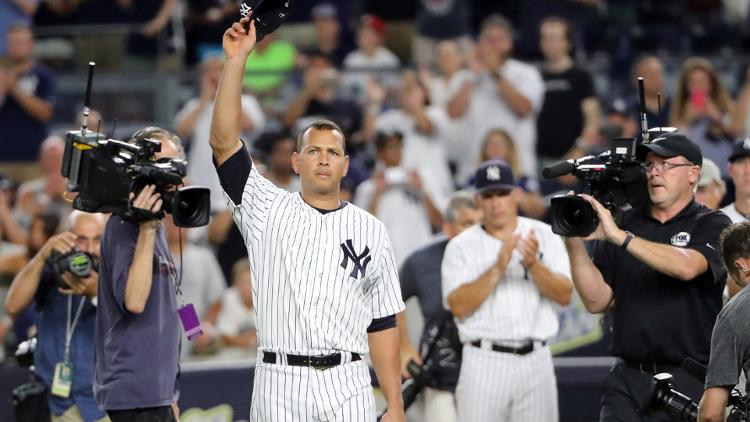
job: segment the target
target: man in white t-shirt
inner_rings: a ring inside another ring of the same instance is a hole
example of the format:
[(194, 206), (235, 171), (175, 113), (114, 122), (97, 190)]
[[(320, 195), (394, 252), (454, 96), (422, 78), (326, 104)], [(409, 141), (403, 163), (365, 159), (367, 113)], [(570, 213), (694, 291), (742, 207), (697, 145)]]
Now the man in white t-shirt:
[[(211, 150), (208, 141), (210, 133), (210, 125), (214, 104), (214, 99), (223, 66), (223, 60), (221, 56), (216, 55), (207, 57), (201, 64), (201, 76), (200, 95), (188, 101), (178, 113), (175, 118), (174, 124), (176, 133), (183, 139), (190, 139), (190, 145), (188, 155), (188, 171), (187, 176), (190, 183), (206, 187), (211, 190), (212, 209), (223, 206), (224, 200), (218, 177), (212, 162)], [(252, 95), (242, 95), (241, 130), (245, 137), (245, 141), (249, 143), (256, 134), (262, 132), (265, 122), (265, 116), (258, 102)]]
[[(468, 85), (467, 90), (472, 88), (476, 75), (472, 70), (465, 68), (466, 59), (457, 42), (452, 40), (445, 40), (438, 43), (435, 49), (436, 63), (439, 75), (427, 77), (425, 72), (420, 72), (420, 78), (423, 79), (429, 93), (430, 103), (445, 110), (449, 118), (447, 132), (445, 136), (446, 144), (446, 152), (450, 161), (461, 162), (460, 157), (465, 154), (466, 134), (470, 132), (471, 127), (467, 116), (459, 106), (454, 99), (458, 93)], [(457, 180), (459, 185), (466, 180)]]
[(477, 49), (477, 59), (482, 70), (473, 83), (465, 85), (453, 100), (458, 114), (467, 116), (472, 129), (465, 139), (466, 152), (459, 163), (459, 180), (466, 180), (471, 175), (479, 155), (482, 140), (490, 129), (501, 128), (511, 133), (516, 143), (523, 172), (529, 175), (537, 173), (536, 154), (536, 119), (543, 103), (544, 85), (541, 75), (535, 67), (511, 58), (513, 43), (512, 27), (509, 21), (500, 15), (491, 15), (482, 24)]
[(548, 224), (518, 216), (518, 202), (520, 193), (508, 164), (500, 160), (491, 160), (481, 165), (475, 174), (476, 201), (483, 213), (482, 224), (468, 228), (449, 242), (445, 251), (442, 266), (443, 305), (454, 314), (464, 354), (455, 396), (460, 422), (478, 422), (499, 420), (553, 422), (558, 421), (557, 388), (551, 354), (546, 342), (555, 336), (559, 327), (556, 305), (566, 305), (570, 300), (573, 288), (570, 278), (570, 269), (564, 245), (560, 237), (553, 234)]
[(386, 27), (384, 21), (379, 16), (366, 14), (361, 17), (357, 33), (356, 42), (358, 48), (347, 55), (344, 60), (343, 65), (346, 72), (341, 83), (354, 99), (364, 103), (366, 99), (367, 85), (372, 78), (387, 86), (393, 85), (398, 79), (397, 72), (400, 66), (400, 61), (394, 53), (382, 45), (383, 40), (386, 34)]
[(440, 227), (442, 221), (440, 213), (424, 190), (418, 173), (401, 165), (403, 145), (402, 135), (398, 133), (377, 133), (375, 143), (378, 160), (372, 177), (359, 185), (354, 198), (354, 204), (368, 211), (383, 222), (390, 236), (397, 264), (399, 268), (408, 255), (432, 240), (433, 227)]
[(209, 311), (213, 304), (220, 299), (227, 288), (227, 284), (215, 255), (210, 249), (195, 244), (189, 241), (189, 234), (190, 229), (177, 227), (172, 219), (168, 218), (163, 221), (168, 246), (176, 266), (176, 273), (181, 281), (181, 288), (184, 302), (193, 304), (197, 315), (203, 326), (205, 335), (200, 337), (194, 342), (190, 342), (184, 334), (181, 350), (181, 357), (185, 358), (206, 348), (211, 344), (212, 330), (208, 323)]
[(378, 132), (400, 132), (403, 136), (403, 157), (402, 166), (417, 170), (431, 199), (438, 209), (442, 209), (447, 204), (448, 198), (454, 189), (446, 154), (444, 137), (448, 121), (448, 117), (444, 110), (439, 107), (427, 105), (427, 95), (425, 89), (418, 80), (415, 72), (408, 71), (403, 74), (399, 92), (400, 108), (393, 108), (383, 113), (376, 118), (374, 126)]

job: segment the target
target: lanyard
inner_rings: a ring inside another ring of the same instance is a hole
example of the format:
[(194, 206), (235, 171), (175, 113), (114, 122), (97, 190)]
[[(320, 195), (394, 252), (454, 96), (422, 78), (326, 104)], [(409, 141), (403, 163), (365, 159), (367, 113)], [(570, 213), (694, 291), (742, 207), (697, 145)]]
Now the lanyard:
[(166, 256), (168, 263), (169, 271), (171, 280), (175, 288), (180, 308), (185, 306), (183, 294), (181, 288), (183, 263), (182, 230), (180, 227), (179, 232), (180, 258), (180, 272), (178, 278), (177, 267), (175, 264), (173, 259), (169, 242), (165, 242)]
[[(183, 294), (181, 288), (181, 275), (179, 279), (176, 271), (176, 266), (170, 255), (169, 261), (170, 265), (169, 274), (172, 282), (175, 287), (180, 307), (184, 306), (184, 299)], [(180, 262), (180, 273), (182, 270), (182, 262)]]
[(73, 334), (77, 325), (85, 303), (86, 298), (82, 295), (75, 317), (71, 323), (72, 305), (72, 295), (69, 295), (68, 298), (67, 312), (66, 333), (65, 341), (64, 358), (64, 363), (69, 363), (70, 352), (70, 348)]

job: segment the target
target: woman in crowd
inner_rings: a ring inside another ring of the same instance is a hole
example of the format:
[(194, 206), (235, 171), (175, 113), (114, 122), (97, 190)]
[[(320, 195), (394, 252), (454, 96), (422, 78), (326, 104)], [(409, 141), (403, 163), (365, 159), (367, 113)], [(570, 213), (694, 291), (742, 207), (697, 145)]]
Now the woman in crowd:
[(722, 177), (728, 177), (727, 170), (728, 158), (732, 151), (732, 120), (733, 104), (729, 94), (723, 85), (711, 62), (704, 58), (694, 57), (685, 61), (683, 65), (671, 110), (670, 124), (676, 127), (699, 145), (704, 157), (712, 160), (721, 166)]

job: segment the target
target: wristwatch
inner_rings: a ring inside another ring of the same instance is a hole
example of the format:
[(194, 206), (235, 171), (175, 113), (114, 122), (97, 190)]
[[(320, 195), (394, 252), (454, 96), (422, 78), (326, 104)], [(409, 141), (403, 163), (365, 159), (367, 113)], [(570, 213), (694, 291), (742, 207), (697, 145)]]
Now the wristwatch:
[(632, 232), (628, 231), (625, 231), (626, 235), (626, 237), (621, 246), (621, 250), (626, 250), (628, 245), (633, 239), (635, 236)]

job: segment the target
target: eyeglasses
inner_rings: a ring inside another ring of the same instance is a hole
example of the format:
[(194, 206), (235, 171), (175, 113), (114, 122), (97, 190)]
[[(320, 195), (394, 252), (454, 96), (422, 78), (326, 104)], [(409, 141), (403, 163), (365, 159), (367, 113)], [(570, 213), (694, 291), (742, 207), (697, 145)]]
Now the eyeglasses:
[(673, 163), (665, 161), (660, 163), (655, 163), (649, 162), (645, 163), (644, 162), (642, 166), (646, 173), (648, 173), (655, 169), (659, 171), (660, 173), (671, 170), (678, 167), (691, 166), (696, 166), (692, 163)]

